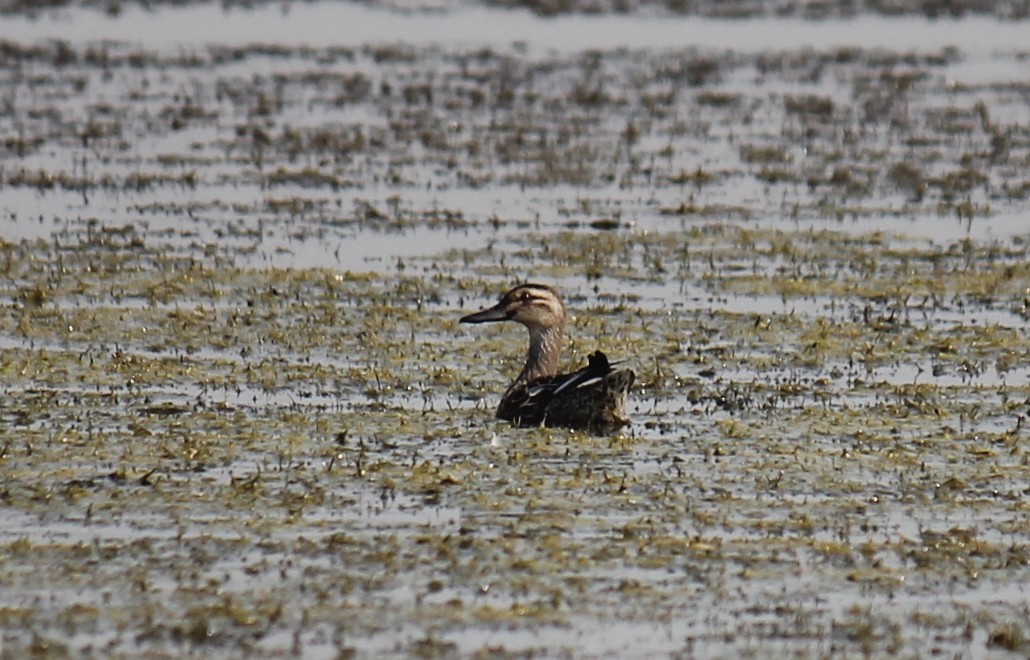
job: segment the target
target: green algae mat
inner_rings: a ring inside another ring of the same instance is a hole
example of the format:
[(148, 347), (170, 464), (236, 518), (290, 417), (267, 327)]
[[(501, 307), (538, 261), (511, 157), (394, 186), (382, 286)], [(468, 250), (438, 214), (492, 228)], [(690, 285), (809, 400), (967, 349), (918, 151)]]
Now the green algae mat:
[[(74, 19), (6, 17), (61, 38), (3, 36), (0, 46), (0, 647), (2, 657), (531, 657), (1026, 657), (1030, 650), (1030, 91), (1025, 74), (1026, 50), (979, 38), (1012, 24), (969, 16), (970, 42), (890, 48), (790, 44), (749, 50), (731, 36), (776, 17), (726, 23), (726, 47), (626, 47), (562, 48), (562, 43), (425, 43), (420, 21), (528, 20), (545, 34), (580, 33), (584, 16), (550, 19), (458, 6), (426, 17), (373, 7), (341, 9), (394, 22), (409, 31), (392, 40), (334, 46), (303, 44), (303, 22), (332, 7), (317, 3), (287, 12), (258, 8), (211, 15), (244, 31), (273, 18), (289, 27), (278, 42), (149, 44), (139, 36), (167, 20), (207, 20), (206, 6), (67, 10)], [(570, 311), (563, 369), (577, 368), (597, 348), (636, 371), (627, 428), (609, 437), (549, 429), (516, 429), (493, 419), (494, 407), (524, 358), (526, 335), (517, 325), (467, 330), (456, 321), (527, 278), (559, 287)], [(64, 34), (99, 21), (110, 36)]]

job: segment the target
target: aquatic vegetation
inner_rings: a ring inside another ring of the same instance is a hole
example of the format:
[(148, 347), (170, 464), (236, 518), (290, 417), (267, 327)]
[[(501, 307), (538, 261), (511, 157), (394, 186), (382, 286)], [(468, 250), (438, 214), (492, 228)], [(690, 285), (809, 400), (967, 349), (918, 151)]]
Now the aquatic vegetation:
[[(0, 271), (0, 500), (3, 645), (13, 655), (303, 654), (378, 655), (657, 653), (737, 656), (770, 647), (784, 655), (1026, 653), (1030, 613), (1020, 588), (1030, 557), (1026, 480), (1030, 411), (1030, 236), (1027, 232), (1025, 83), (952, 84), (963, 54), (804, 49), (752, 55), (698, 51), (538, 53), (519, 48), (212, 46), (171, 53), (107, 41), (0, 45), (6, 95)], [(498, 290), (526, 278), (554, 282), (568, 296), (570, 333), (563, 370), (598, 350), (627, 359), (637, 376), (626, 413), (634, 423), (611, 437), (552, 429), (515, 429), (492, 418), (498, 394), (521, 365), (525, 348), (500, 335), (461, 336), (460, 312), (494, 303)]]

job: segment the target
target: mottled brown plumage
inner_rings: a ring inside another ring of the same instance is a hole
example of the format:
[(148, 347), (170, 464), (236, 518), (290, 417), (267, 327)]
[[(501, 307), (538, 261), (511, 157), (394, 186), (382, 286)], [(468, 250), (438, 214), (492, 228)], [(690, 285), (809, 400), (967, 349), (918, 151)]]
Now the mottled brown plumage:
[(605, 355), (599, 350), (589, 356), (588, 366), (572, 373), (557, 374), (565, 323), (565, 308), (555, 288), (539, 284), (524, 284), (509, 290), (495, 306), (461, 318), (460, 323), (480, 323), (512, 320), (523, 324), (529, 331), (530, 341), (525, 367), (507, 389), (497, 409), (496, 416), (520, 426), (545, 426), (581, 429), (596, 433), (610, 433), (630, 423), (622, 414), (625, 401), (635, 379), (633, 371), (626, 369), (615, 370)]

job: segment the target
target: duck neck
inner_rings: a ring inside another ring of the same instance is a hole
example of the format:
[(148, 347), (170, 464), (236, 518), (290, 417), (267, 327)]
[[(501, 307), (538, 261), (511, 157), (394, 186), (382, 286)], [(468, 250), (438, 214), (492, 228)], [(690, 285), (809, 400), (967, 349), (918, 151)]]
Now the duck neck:
[(519, 381), (530, 382), (538, 378), (552, 376), (557, 373), (563, 338), (563, 324), (553, 326), (533, 326), (529, 327), (530, 340), (526, 364), (518, 379)]

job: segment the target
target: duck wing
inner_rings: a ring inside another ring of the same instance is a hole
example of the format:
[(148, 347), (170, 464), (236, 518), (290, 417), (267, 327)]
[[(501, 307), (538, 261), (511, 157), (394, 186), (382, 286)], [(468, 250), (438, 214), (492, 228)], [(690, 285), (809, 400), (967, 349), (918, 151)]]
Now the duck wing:
[(552, 389), (551, 398), (566, 391), (587, 387), (600, 381), (612, 371), (611, 364), (605, 354), (599, 350), (588, 356), (588, 365), (575, 372), (555, 376), (550, 378), (551, 382), (547, 385)]
[(600, 351), (596, 351), (588, 357), (588, 365), (574, 372), (539, 378), (515, 388), (505, 396), (497, 415), (500, 418), (509, 420), (523, 426), (532, 426), (540, 424), (544, 419), (549, 405), (558, 395), (567, 396), (575, 391), (596, 385), (612, 372), (612, 366), (605, 354)]

